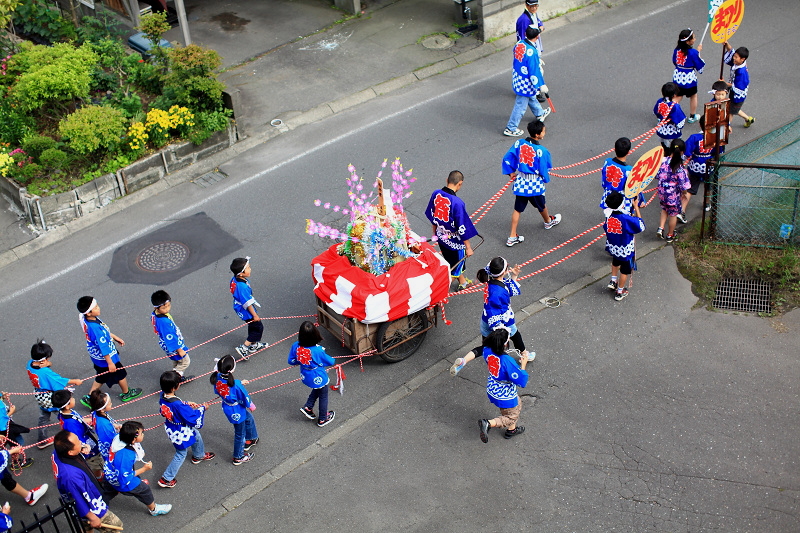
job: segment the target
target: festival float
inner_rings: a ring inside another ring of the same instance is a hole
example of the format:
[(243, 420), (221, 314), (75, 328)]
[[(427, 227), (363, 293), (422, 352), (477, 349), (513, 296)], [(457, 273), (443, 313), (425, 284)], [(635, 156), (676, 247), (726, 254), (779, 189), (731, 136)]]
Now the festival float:
[(421, 345), (428, 331), (437, 324), (439, 306), (447, 297), (451, 278), (448, 262), (424, 239), (411, 230), (402, 201), (411, 195), (412, 170), (405, 170), (398, 157), (391, 165), (391, 184), (388, 188), (381, 179), (388, 160), (384, 162), (370, 190), (353, 165), (349, 165), (347, 208), (315, 199), (316, 206), (350, 216), (345, 231), (307, 219), (306, 233), (339, 241), (317, 256), (311, 262), (319, 323), (356, 354), (374, 351), (387, 362), (398, 362), (412, 355)]

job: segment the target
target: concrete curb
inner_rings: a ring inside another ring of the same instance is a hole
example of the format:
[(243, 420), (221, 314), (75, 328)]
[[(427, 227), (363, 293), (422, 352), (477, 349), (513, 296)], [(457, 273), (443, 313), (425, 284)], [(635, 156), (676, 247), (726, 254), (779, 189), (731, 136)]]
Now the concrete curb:
[[(482, 336), (478, 336), (470, 342), (443, 358), (367, 408), (328, 433), (323, 437), (284, 460), (273, 468), (181, 528), (177, 533), (192, 533), (209, 527), (215, 521), (243, 504), (258, 493), (312, 459), (327, 448), (332, 446), (347, 437), (371, 419), (376, 417), (433, 379), (448, 371), (457, 356), (482, 343)], [(599, 281), (609, 275), (610, 267), (606, 265), (577, 280), (558, 289), (553, 296), (562, 300)], [(518, 317), (518, 322), (522, 323), (537, 313), (549, 308), (543, 303), (543, 299), (520, 310), (525, 316)], [(636, 255), (640, 258), (664, 247), (665, 243), (649, 242), (643, 244)]]

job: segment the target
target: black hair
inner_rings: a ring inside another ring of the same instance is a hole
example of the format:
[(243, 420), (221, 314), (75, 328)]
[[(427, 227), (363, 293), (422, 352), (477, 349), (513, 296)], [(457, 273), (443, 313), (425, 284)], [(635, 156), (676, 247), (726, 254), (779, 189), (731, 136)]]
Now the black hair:
[(530, 25), (526, 28), (525, 35), (525, 36), (527, 40), (532, 41), (537, 37), (539, 36), (540, 32), (540, 30), (536, 27), (532, 25)]
[(298, 339), (299, 346), (310, 347), (314, 346), (322, 341), (322, 336), (314, 324), (309, 321), (304, 321), (299, 328)]
[(449, 173), (447, 180), (447, 185), (456, 185), (464, 180), (464, 176), (463, 173), (457, 170), (454, 170)]
[(57, 455), (61, 458), (65, 458), (73, 448), (73, 443), (69, 439), (71, 432), (67, 430), (62, 430), (55, 434), (53, 439), (54, 447)]
[[(494, 257), (489, 264), (489, 270), (493, 277), (500, 276), (507, 265), (507, 263), (504, 258), (500, 257)], [(490, 277), (485, 268), (479, 270), (476, 274), (477, 279), (482, 283), (488, 282)]]
[(172, 299), (166, 291), (162, 290), (156, 290), (151, 296), (151, 303), (154, 307), (158, 307), (162, 306)]
[(735, 50), (735, 54), (739, 55), (742, 59), (746, 60), (749, 56), (749, 52), (748, 48), (744, 47), (740, 47)]
[(540, 120), (536, 119), (528, 123), (527, 128), (530, 137), (535, 137), (539, 135), (544, 129), (544, 123)]
[(679, 34), (679, 38), (676, 47), (680, 49), (685, 52), (692, 47), (687, 42), (693, 33), (692, 29), (683, 29)]
[(72, 394), (69, 390), (63, 389), (64, 390), (54, 391), (51, 398), (52, 405), (60, 410), (67, 404), (72, 397)]
[(89, 309), (94, 298), (93, 296), (82, 296), (77, 303), (77, 310), (81, 313), (86, 313)]
[[(108, 394), (100, 389), (96, 390), (91, 392), (89, 396), (89, 402), (91, 410), (96, 412), (99, 410), (103, 409), (107, 401), (106, 396)], [(98, 416), (103, 416), (107, 418), (106, 414), (97, 412)]]
[(176, 371), (173, 370), (169, 371), (165, 371), (160, 377), (160, 386), (163, 392), (169, 394), (176, 390), (180, 384), (182, 376)]
[(133, 420), (124, 422), (121, 427), (119, 433), (119, 439), (127, 445), (131, 445), (138, 436), (140, 431), (144, 430), (143, 425), (138, 421)]
[(685, 143), (682, 139), (678, 138), (671, 141), (668, 152), (664, 152), (666, 156), (671, 157), (669, 164), (670, 168), (673, 173), (676, 172), (683, 162), (683, 154), (686, 148)]
[(43, 340), (41, 339), (37, 339), (36, 343), (32, 345), (30, 353), (31, 353), (31, 358), (38, 361), (44, 359), (52, 357), (53, 351), (52, 347)]
[(668, 99), (672, 99), (676, 94), (678, 89), (676, 84), (672, 82), (668, 82), (663, 85), (661, 89), (662, 96)]
[(631, 148), (631, 142), (629, 138), (625, 137), (620, 137), (622, 138), (617, 139), (614, 146), (615, 155), (619, 158), (620, 157), (624, 157), (630, 152)]
[(232, 372), (235, 366), (235, 359), (230, 355), (225, 355), (217, 362), (215, 371), (212, 372), (210, 376), (210, 383), (215, 386), (220, 377), (224, 378), (228, 386), (233, 386), (235, 381)]
[(241, 258), (236, 258), (231, 262), (230, 269), (233, 274), (237, 276), (242, 272), (246, 265), (248, 261), (248, 259), (240, 257)]
[(701, 115), (699, 121), (698, 121), (701, 131), (704, 132), (705, 130), (705, 115)]
[(613, 191), (606, 197), (605, 202), (607, 207), (613, 210), (617, 210), (623, 202), (624, 198), (622, 194), (617, 191)]
[(483, 341), (483, 347), (488, 347), (494, 354), (499, 355), (503, 354), (507, 343), (509, 339), (509, 332), (504, 328), (499, 328), (492, 331)]
[(722, 80), (716, 80), (712, 85), (712, 90), (717, 91), (725, 90), (726, 91), (728, 90), (728, 86), (726, 82)]

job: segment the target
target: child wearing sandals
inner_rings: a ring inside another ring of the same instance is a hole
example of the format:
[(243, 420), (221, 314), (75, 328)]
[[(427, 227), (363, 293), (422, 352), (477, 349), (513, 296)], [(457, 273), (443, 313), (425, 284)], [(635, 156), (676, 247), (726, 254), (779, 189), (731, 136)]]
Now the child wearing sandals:
[[(535, 357), (536, 353), (527, 351), (521, 334), (516, 326), (514, 312), (510, 305), (511, 297), (521, 294), (521, 290), (517, 280), (521, 268), (520, 264), (510, 268), (504, 257), (496, 257), (483, 269), (477, 272), (476, 276), (479, 282), (484, 283), (484, 307), (480, 322), (481, 334), (484, 340), (489, 336), (491, 332), (499, 327), (505, 328), (509, 333), (511, 341), (524, 359), (532, 362)], [(481, 351), (481, 347), (475, 347), (464, 356), (457, 358), (450, 370), (451, 375), (455, 376), (467, 363), (475, 358)]]

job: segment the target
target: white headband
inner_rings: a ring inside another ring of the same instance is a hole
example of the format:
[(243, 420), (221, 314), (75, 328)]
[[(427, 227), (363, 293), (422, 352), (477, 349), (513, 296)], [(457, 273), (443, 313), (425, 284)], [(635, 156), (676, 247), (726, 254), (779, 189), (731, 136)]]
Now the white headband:
[(97, 307), (97, 303), (96, 299), (93, 299), (89, 307), (85, 312), (84, 312), (80, 314), (85, 315), (90, 312), (96, 307)]
[(690, 28), (686, 28), (690, 31), (690, 33), (686, 38), (682, 39), (680, 39), (681, 42), (685, 42), (692, 38), (693, 34), (694, 35)]
[[(214, 358), (215, 363), (215, 367), (214, 368), (216, 372), (221, 373), (223, 373), (219, 370), (218, 366), (218, 362), (220, 361), (220, 358)], [(236, 360), (237, 359), (233, 358), (234, 365), (232, 369), (228, 372), (232, 374), (235, 370), (236, 366)]]
[(246, 262), (243, 267), (239, 274), (242, 274), (246, 269), (249, 264), (250, 256), (245, 256)]
[(503, 268), (502, 268), (500, 273), (496, 275), (491, 272), (490, 263), (484, 268), (486, 272), (490, 277), (495, 278), (499, 277), (506, 271), (508, 264), (506, 259), (501, 257), (503, 261)]

